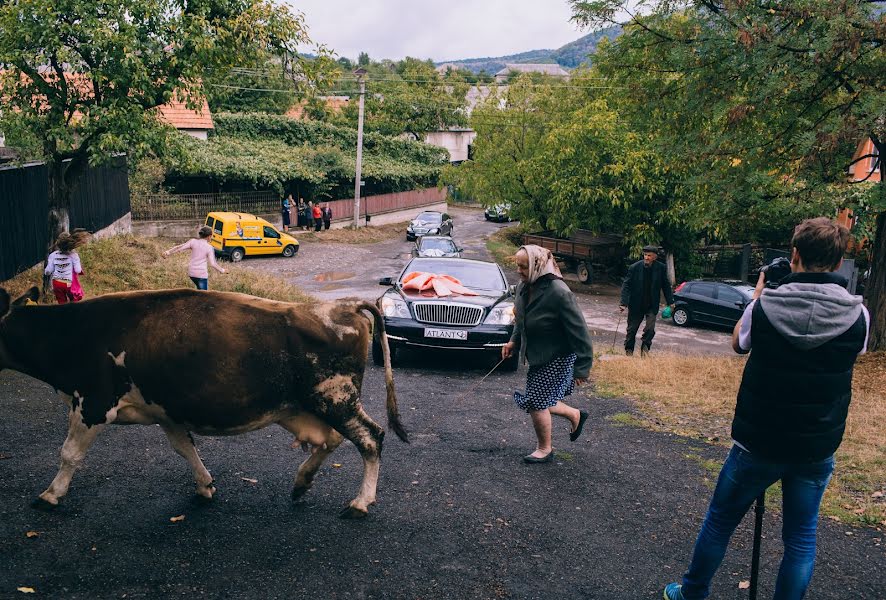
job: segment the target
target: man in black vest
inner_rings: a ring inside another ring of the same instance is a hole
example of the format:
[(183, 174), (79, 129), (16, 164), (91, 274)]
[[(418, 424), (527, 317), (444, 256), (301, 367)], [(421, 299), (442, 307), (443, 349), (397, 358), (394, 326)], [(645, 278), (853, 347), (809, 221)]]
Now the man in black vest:
[(859, 296), (850, 295), (845, 289), (846, 279), (834, 272), (839, 269), (849, 236), (847, 229), (824, 217), (804, 221), (795, 229), (791, 244), (791, 272), (774, 290), (766, 287), (765, 273), (761, 273), (752, 302), (733, 331), (732, 344), (736, 353), (750, 353), (742, 378), (732, 428), (734, 444), (723, 467), (682, 585), (673, 582), (663, 590), (666, 600), (691, 600), (707, 598), (711, 581), (724, 556), (731, 535), (756, 497), (776, 481), (781, 481), (783, 493), (783, 538), (785, 551), (776, 582), (774, 599), (801, 599), (804, 595), (814, 568), (819, 505), (834, 468), (833, 454), (842, 441), (851, 394), (852, 373), (856, 357), (865, 351), (870, 318)]
[(621, 292), (620, 311), (628, 310), (627, 329), (624, 346), (626, 354), (630, 356), (634, 351), (636, 335), (641, 323), (645, 318), (645, 324), (641, 340), (641, 355), (645, 355), (649, 352), (654, 335), (660, 301), (660, 294), (664, 293), (667, 302), (673, 310), (674, 300), (664, 265), (657, 262), (657, 246), (644, 246), (643, 251), (643, 259), (631, 265), (624, 279)]

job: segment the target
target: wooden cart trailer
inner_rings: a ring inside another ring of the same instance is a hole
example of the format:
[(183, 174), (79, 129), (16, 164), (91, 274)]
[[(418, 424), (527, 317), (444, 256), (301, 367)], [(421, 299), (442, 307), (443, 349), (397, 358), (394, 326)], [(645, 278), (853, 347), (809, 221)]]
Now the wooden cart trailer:
[(578, 230), (568, 238), (557, 237), (553, 231), (524, 234), (522, 243), (536, 245), (549, 249), (558, 260), (564, 262), (569, 270), (574, 270), (581, 282), (589, 284), (593, 282), (595, 268), (603, 271), (622, 269), (625, 255), (622, 236), (607, 234), (597, 235), (587, 230)]

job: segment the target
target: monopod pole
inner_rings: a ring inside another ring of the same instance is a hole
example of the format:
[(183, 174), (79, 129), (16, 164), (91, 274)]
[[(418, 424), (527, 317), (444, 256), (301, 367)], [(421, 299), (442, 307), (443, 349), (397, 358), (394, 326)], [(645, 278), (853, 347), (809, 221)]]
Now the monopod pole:
[(763, 517), (765, 510), (765, 489), (756, 500), (755, 507), (755, 525), (754, 529), (752, 559), (749, 600), (756, 600), (757, 596), (761, 542), (763, 521)]

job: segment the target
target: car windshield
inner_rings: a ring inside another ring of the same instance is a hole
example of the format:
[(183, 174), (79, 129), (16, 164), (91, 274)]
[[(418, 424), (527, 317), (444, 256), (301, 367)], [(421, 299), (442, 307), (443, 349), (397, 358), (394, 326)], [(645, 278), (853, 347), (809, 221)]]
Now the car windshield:
[(444, 252), (455, 252), (456, 248), (454, 244), (451, 240), (438, 238), (423, 238), (419, 248), (423, 251), (428, 250), (440, 250)]
[(751, 286), (730, 286), (734, 289), (738, 291), (748, 298), (752, 297), (755, 288)]
[(428, 212), (423, 212), (416, 217), (416, 221), (431, 223), (438, 223), (442, 222), (442, 216), (440, 213)]
[(401, 279), (410, 273), (417, 272), (433, 273), (439, 275), (448, 275), (457, 279), (468, 289), (494, 291), (500, 292), (506, 290), (506, 283), (503, 279), (498, 268), (495, 264), (458, 259), (441, 260), (427, 259), (418, 259), (412, 261), (403, 272)]

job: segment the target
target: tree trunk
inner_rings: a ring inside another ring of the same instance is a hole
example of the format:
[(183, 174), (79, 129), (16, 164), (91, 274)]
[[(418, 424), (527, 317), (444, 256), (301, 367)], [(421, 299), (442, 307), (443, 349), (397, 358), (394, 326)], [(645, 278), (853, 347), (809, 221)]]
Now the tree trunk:
[[(866, 288), (867, 305), (871, 315), (871, 326), (868, 344), (868, 351), (886, 350), (886, 210), (878, 214), (876, 221), (876, 231), (871, 250), (871, 273)], [(880, 183), (881, 191), (885, 189), (886, 184)]]
[(666, 265), (667, 277), (672, 289), (675, 285), (676, 279), (675, 271), (674, 254), (670, 251), (666, 253)]
[[(47, 163), (48, 171), (48, 204), (47, 227), (48, 239), (46, 257), (44, 261), (44, 269), (49, 255), (53, 250), (56, 240), (61, 232), (70, 230), (70, 189), (65, 177), (66, 166), (62, 160), (51, 160)], [(43, 282), (43, 302), (48, 302), (51, 294), (49, 277), (44, 275)]]

